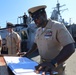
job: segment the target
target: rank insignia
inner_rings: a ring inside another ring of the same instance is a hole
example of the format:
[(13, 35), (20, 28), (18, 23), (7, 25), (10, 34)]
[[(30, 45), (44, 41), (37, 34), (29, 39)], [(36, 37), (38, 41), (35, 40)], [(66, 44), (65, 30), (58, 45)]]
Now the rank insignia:
[(51, 29), (47, 29), (45, 33), (45, 36), (52, 36), (52, 32)]

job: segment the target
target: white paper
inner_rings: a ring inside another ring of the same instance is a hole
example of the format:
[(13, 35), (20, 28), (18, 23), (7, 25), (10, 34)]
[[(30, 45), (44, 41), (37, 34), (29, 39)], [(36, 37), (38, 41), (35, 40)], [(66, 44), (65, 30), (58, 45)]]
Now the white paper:
[(10, 56), (12, 57), (6, 56), (4, 56), (4, 58), (7, 64), (12, 71), (15, 75), (40, 75), (42, 74), (37, 74), (34, 72), (36, 64), (37, 66), (38, 64), (37, 63), (25, 57), (14, 57)]
[(40, 75), (42, 74), (37, 74), (34, 72), (29, 72), (31, 73), (28, 73), (24, 74), (26, 73), (16, 74), (17, 75)]

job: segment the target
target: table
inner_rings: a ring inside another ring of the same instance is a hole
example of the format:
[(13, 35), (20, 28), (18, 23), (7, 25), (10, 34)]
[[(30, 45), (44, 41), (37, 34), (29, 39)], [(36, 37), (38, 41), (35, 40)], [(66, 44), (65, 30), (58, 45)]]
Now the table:
[(0, 75), (14, 75), (11, 71), (7, 66), (5, 61), (2, 54), (1, 56), (0, 54)]

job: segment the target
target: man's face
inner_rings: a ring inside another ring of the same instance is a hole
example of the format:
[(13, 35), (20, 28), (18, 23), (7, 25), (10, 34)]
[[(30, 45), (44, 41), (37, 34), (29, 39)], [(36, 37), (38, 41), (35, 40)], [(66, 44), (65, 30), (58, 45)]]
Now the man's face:
[(38, 14), (34, 17), (33, 18), (34, 21), (38, 28), (39, 27), (43, 27), (44, 24), (46, 20), (47, 20), (46, 15), (45, 13), (41, 14)]
[(12, 28), (8, 28), (8, 30), (7, 28), (8, 32), (12, 32)]

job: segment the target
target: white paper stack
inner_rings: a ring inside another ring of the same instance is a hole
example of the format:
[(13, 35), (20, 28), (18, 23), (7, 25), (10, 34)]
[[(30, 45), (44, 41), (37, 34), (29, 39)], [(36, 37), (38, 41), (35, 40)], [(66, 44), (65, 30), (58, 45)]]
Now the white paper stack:
[(37, 66), (38, 64), (37, 63), (25, 57), (18, 57), (8, 56), (4, 56), (5, 62), (6, 60), (7, 65), (15, 75), (40, 75), (42, 74), (37, 74), (34, 72), (36, 64)]

